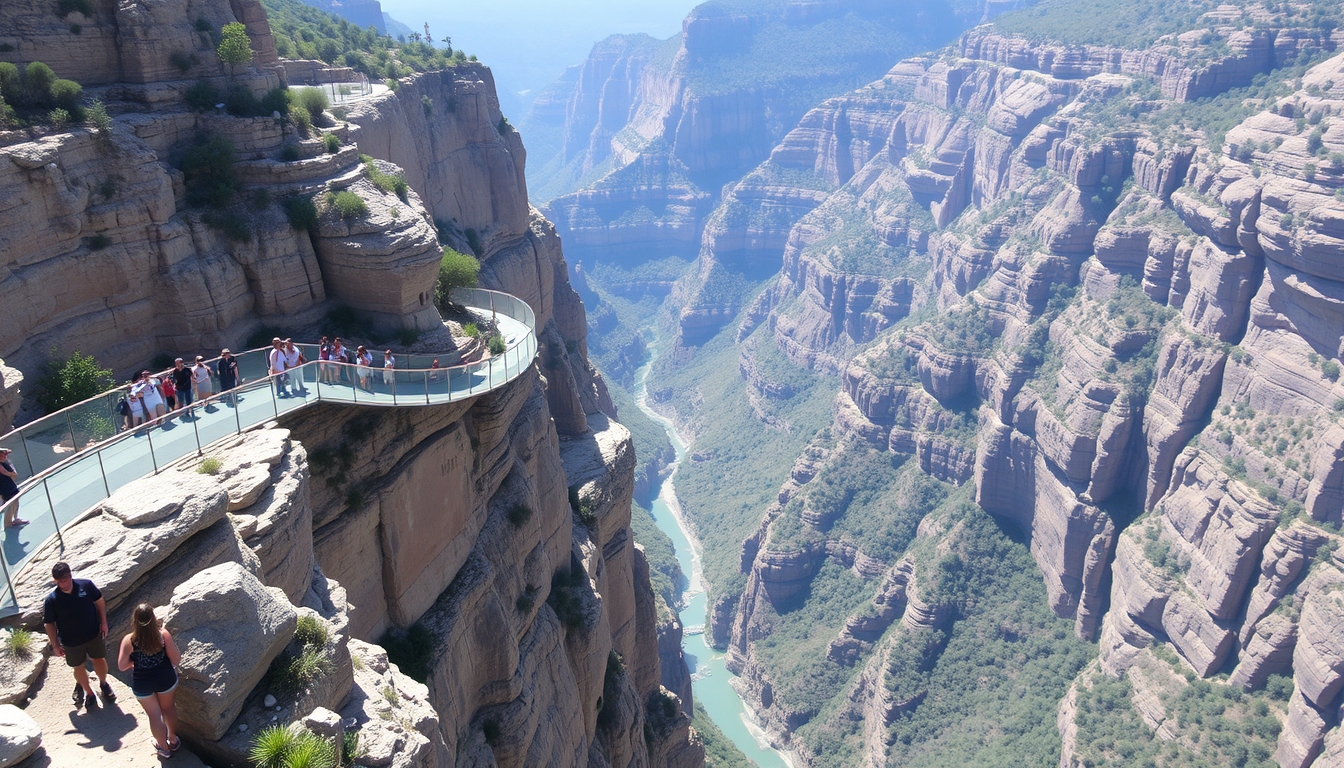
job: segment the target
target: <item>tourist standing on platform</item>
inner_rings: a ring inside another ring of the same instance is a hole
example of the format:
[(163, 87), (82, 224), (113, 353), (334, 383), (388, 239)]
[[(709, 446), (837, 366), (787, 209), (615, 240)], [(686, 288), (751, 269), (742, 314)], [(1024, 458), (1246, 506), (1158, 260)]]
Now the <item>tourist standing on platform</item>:
[(85, 664), (86, 659), (92, 659), (94, 670), (99, 677), (101, 694), (106, 702), (115, 701), (116, 696), (108, 681), (105, 639), (108, 633), (106, 606), (101, 591), (88, 579), (73, 579), (69, 565), (58, 561), (52, 568), (52, 577), (56, 586), (44, 601), (43, 622), (54, 655), (64, 657), (67, 664), (72, 669), (76, 682), (73, 698), (76, 709), (87, 704), (91, 708), (96, 707), (96, 699)]
[(289, 383), (286, 368), (286, 356), (282, 341), (278, 336), (272, 339), (272, 348), (268, 355), (268, 366), (269, 374), (275, 378), (277, 396), (284, 397), (288, 395), (287, 388)]
[(335, 372), (333, 383), (338, 383), (346, 378), (345, 369), (340, 363), (348, 363), (349, 351), (343, 344), (343, 340), (339, 337), (335, 337), (331, 350), (331, 359), (338, 365), (334, 365)]
[(4, 528), (13, 528), (27, 525), (29, 521), (22, 519), (18, 517), (19, 503), (17, 499), (19, 492), (17, 481), (17, 472), (10, 460), (11, 448), (0, 448), (0, 497), (5, 502), (4, 523)]
[[(287, 373), (299, 368), (307, 362), (301, 352), (294, 344), (291, 339), (286, 339), (284, 343), (284, 352), (286, 363), (286, 369)], [(300, 370), (297, 380), (292, 383), (292, 388), (295, 394), (306, 392), (303, 382), (303, 375)]]
[(135, 608), (132, 618), (132, 631), (122, 639), (118, 659), (119, 670), (132, 671), (132, 691), (148, 717), (156, 752), (160, 758), (168, 758), (182, 745), (177, 735), (178, 721), (175, 703), (175, 689), (178, 683), (177, 666), (180, 662), (180, 655), (169, 632), (161, 627), (150, 605), (142, 603)]
[(332, 345), (326, 336), (322, 336), (319, 345), (319, 382), (331, 384), (336, 382), (334, 380), (335, 366), (330, 363), (332, 359)]
[(373, 362), (372, 357), (365, 346), (361, 345), (357, 349), (356, 360), (357, 369), (361, 388), (372, 393), (371, 372), (371, 367)]
[(192, 377), (191, 371), (184, 364), (183, 358), (176, 358), (170, 376), (175, 386), (177, 393), (178, 404), (180, 408), (187, 408), (191, 405), (193, 400), (191, 387)]
[(164, 403), (160, 393), (158, 379), (151, 375), (150, 371), (146, 370), (142, 372), (134, 391), (139, 395), (145, 414), (146, 422), (164, 415)]
[[(239, 376), (238, 364), (237, 359), (232, 356), (230, 350), (226, 348), (221, 351), (221, 357), (216, 366), (216, 370), (220, 383), (220, 392), (228, 392), (243, 382)], [(233, 398), (230, 398), (230, 404), (233, 404)]]
[(394, 385), (395, 383), (395, 358), (390, 349), (385, 351), (383, 366), (383, 378), (384, 384), (390, 387), (395, 391)]
[(166, 410), (170, 413), (177, 409), (176, 388), (171, 371), (160, 380), (160, 388), (161, 394), (166, 404)]
[(192, 385), (194, 389), (194, 400), (199, 401), (207, 399), (212, 395), (212, 388), (211, 373), (209, 367), (205, 364), (203, 356), (198, 355), (191, 370), (192, 378)]

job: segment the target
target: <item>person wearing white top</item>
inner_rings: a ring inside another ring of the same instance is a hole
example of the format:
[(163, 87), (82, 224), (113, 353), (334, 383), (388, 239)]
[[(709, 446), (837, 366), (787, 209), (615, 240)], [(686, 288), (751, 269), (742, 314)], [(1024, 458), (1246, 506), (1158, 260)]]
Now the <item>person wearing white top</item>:
[(131, 391), (139, 396), (148, 420), (164, 415), (165, 411), (165, 404), (159, 390), (158, 380), (147, 370), (142, 372), (139, 380)]
[(372, 393), (371, 376), (372, 356), (364, 346), (360, 345), (357, 349), (356, 362), (361, 388)]
[(383, 367), (384, 368), (383, 375), (384, 384), (390, 387), (394, 385), (395, 381), (395, 358), (392, 354), (391, 350), (386, 350), (385, 353)]
[[(297, 369), (306, 362), (301, 352), (294, 344), (291, 339), (285, 339), (284, 346), (285, 365), (287, 373)], [(301, 372), (298, 378), (294, 383), (293, 389), (296, 394), (304, 392), (303, 379), (303, 375)]]
[(199, 401), (208, 398), (212, 393), (212, 382), (209, 368), (205, 364), (203, 356), (197, 355), (192, 370), (192, 381), (194, 392), (194, 400)]
[(278, 336), (272, 339), (272, 349), (268, 354), (268, 372), (275, 380), (277, 396), (282, 397), (287, 396), (288, 376), (286, 372), (287, 360), (284, 350), (282, 341)]

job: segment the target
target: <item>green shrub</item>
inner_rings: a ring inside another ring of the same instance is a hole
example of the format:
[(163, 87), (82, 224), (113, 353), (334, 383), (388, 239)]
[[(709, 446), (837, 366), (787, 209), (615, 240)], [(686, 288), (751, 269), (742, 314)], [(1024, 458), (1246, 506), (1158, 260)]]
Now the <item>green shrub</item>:
[(200, 80), (187, 90), (184, 97), (187, 105), (196, 110), (201, 111), (212, 109), (220, 100), (220, 94), (211, 83), (205, 80)]
[(1339, 364), (1333, 360), (1323, 360), (1320, 365), (1323, 374), (1332, 381), (1338, 381), (1341, 374), (1341, 368)]
[(57, 351), (54, 346), (36, 384), (35, 398), (46, 413), (52, 413), (85, 400), (110, 389), (116, 384), (112, 369), (103, 368), (93, 356), (83, 354), (77, 350), (68, 358), (61, 362), (57, 363)]
[(279, 158), (282, 162), (296, 162), (303, 158), (298, 145), (290, 143), (282, 146)]
[(530, 507), (526, 504), (520, 502), (510, 507), (507, 513), (507, 518), (511, 525), (516, 528), (520, 528), (527, 523), (533, 513)]
[(185, 51), (174, 51), (169, 58), (171, 63), (181, 72), (185, 74), (197, 63), (196, 55)]
[(378, 642), (387, 652), (389, 661), (397, 665), (401, 672), (422, 683), (428, 680), (430, 665), (437, 642), (433, 634), (422, 625), (416, 624), (404, 631), (388, 630)]
[(25, 70), (23, 87), (29, 100), (33, 103), (40, 103), (50, 96), (50, 91), (57, 78), (49, 66), (39, 61), (34, 61), (29, 64)]
[(299, 617), (293, 639), (301, 645), (321, 648), (325, 647), (330, 638), (330, 632), (326, 622), (319, 618), (310, 614), (304, 614)]
[(222, 468), (222, 462), (218, 457), (210, 456), (202, 459), (197, 467), (198, 474), (217, 475)]
[(311, 114), (305, 107), (296, 104), (289, 107), (289, 116), (290, 120), (296, 127), (300, 136), (308, 136), (312, 125), (312, 118)]
[(111, 132), (112, 120), (106, 109), (105, 105), (100, 101), (94, 100), (88, 106), (84, 108), (84, 116), (87, 122), (99, 130), (102, 134), (107, 135)]
[(18, 104), (22, 99), (22, 79), (17, 66), (9, 62), (0, 62), (0, 97), (12, 104)]
[(294, 229), (302, 231), (312, 231), (317, 227), (319, 219), (317, 208), (312, 197), (307, 195), (296, 195), (285, 199), (281, 203), (290, 224)]
[(77, 109), (83, 94), (80, 84), (71, 80), (58, 78), (52, 82), (49, 88), (49, 93), (52, 100), (61, 107), (71, 111)]
[(328, 201), (331, 208), (337, 212), (341, 219), (346, 220), (366, 215), (368, 211), (366, 203), (356, 193), (347, 190), (329, 194)]
[(225, 206), (232, 200), (237, 188), (234, 147), (229, 140), (221, 136), (215, 136), (208, 138), (203, 138), (185, 154), (178, 167), (183, 171), (186, 184), (188, 202), (194, 205)]
[(378, 168), (373, 158), (362, 154), (361, 159), (364, 165), (365, 173), (372, 183), (382, 191), (394, 193), (404, 202), (407, 198), (409, 187), (402, 174), (392, 174), (384, 172)]
[(319, 648), (312, 646), (305, 646), (297, 655), (285, 654), (279, 657), (274, 661), (268, 674), (268, 689), (279, 698), (288, 698), (299, 694), (306, 690), (315, 680), (331, 671), (332, 663)]
[(324, 133), (322, 139), (325, 151), (330, 154), (335, 154), (339, 149), (341, 145), (340, 137), (333, 133)]
[(453, 307), (451, 296), (456, 289), (475, 287), (478, 281), (480, 265), (477, 259), (469, 255), (461, 253), (451, 248), (444, 247), (438, 278), (435, 288), (435, 304), (441, 312), (448, 313)]
[(497, 356), (502, 354), (506, 351), (507, 346), (504, 340), (500, 334), (496, 333), (491, 336), (488, 341), (488, 348), (491, 354)]
[(468, 337), (473, 339), (479, 337), (480, 333), (480, 330), (477, 324), (468, 322), (463, 327), (463, 333)]
[(48, 119), (56, 128), (64, 128), (71, 122), (71, 116), (69, 112), (62, 108), (58, 108), (51, 110), (48, 114)]
[(299, 741), (299, 732), (284, 726), (265, 727), (254, 736), (248, 759), (258, 768), (286, 768), (286, 758)]
[(496, 127), (499, 133), (506, 136), (513, 132), (513, 128), (507, 118), (507, 117), (502, 116)]
[(36, 637), (32, 632), (20, 627), (15, 627), (6, 632), (3, 638), (0, 642), (5, 652), (14, 657), (26, 657), (32, 653), (36, 646)]
[(295, 744), (290, 748), (285, 757), (284, 768), (338, 768), (338, 757), (334, 743), (309, 731), (303, 731), (299, 735)]
[(341, 760), (343, 765), (354, 765), (356, 760), (363, 755), (363, 751), (360, 746), (359, 739), (359, 732), (351, 730), (344, 732), (341, 747)]
[(523, 614), (530, 612), (535, 605), (537, 588), (529, 585), (516, 599), (515, 604), (515, 608), (518, 613)]
[(322, 115), (329, 107), (328, 97), (323, 89), (315, 87), (306, 87), (299, 90), (294, 96), (295, 101), (309, 113), (314, 121), (320, 120)]
[(202, 222), (211, 228), (221, 233), (230, 241), (242, 243), (251, 241), (252, 235), (248, 217), (241, 215), (236, 211), (225, 209), (212, 209), (204, 212), (201, 218)]
[(88, 238), (88, 248), (95, 251), (104, 249), (112, 244), (112, 239), (105, 234), (99, 233)]
[(388, 89), (395, 92), (399, 89), (400, 85), (399, 80), (393, 78), (389, 78), (385, 80), (385, 84)]

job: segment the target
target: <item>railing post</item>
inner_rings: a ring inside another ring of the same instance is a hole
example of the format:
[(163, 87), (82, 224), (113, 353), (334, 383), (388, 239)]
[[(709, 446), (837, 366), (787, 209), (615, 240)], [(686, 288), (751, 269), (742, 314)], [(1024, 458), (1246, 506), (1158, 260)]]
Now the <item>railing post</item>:
[(96, 452), (100, 469), (100, 473), (103, 479), (106, 497), (110, 497), (111, 493), (109, 484), (107, 480), (105, 469), (102, 458), (102, 451), (101, 449)]
[(48, 502), (55, 526), (56, 533), (62, 552), (64, 552), (65, 546), (59, 520), (56, 514), (55, 506), (50, 493), (47, 478), (43, 478), (43, 486)]
[[(192, 423), (198, 450), (198, 457), (202, 456), (203, 454), (198, 425), (199, 419), (192, 419)], [(204, 407), (202, 407), (202, 414), (206, 413)], [(205, 402), (209, 403), (209, 398), (207, 398)]]
[(152, 439), (152, 435), (153, 427), (146, 428), (145, 434), (150, 448), (151, 456), (155, 475), (159, 471), (156, 458), (154, 451)]
[(37, 473), (37, 469), (33, 465), (27, 444), (26, 438), (22, 430), (18, 431), (20, 439), (28, 465), (30, 475)]
[(235, 413), (235, 417), (237, 429), (237, 433), (241, 433), (242, 429), (241, 424), (240, 409), (238, 404), (240, 401), (239, 395), (235, 392), (239, 385), (235, 384), (234, 390), (230, 390), (230, 396), (233, 403), (233, 409)]
[(278, 419), (278, 402), (282, 379), (282, 375), (272, 376), (273, 381), (271, 382), (274, 386), (270, 387), (270, 391), (273, 407), (274, 415)]
[(424, 374), (424, 385), (425, 392), (426, 404), (429, 405), (431, 401), (430, 402), (429, 380), (431, 373), (427, 370)]
[(71, 438), (72, 452), (79, 453), (79, 445), (73, 428), (73, 424), (69, 409), (65, 409), (65, 414), (68, 428), (70, 432)]
[(0, 557), (0, 570), (3, 570), (5, 581), (10, 593), (10, 598), (17, 610), (18, 606), (17, 594), (12, 581), (5, 557)]

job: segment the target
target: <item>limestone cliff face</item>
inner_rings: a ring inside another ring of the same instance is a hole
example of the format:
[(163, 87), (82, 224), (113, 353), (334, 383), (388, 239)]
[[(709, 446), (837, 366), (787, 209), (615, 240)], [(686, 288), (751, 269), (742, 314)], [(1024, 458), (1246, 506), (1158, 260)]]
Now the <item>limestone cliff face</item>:
[[(197, 38), (161, 10), (123, 7), (110, 35), (85, 34), (108, 48), (68, 62), (47, 58), (59, 75), (110, 85), (104, 95), (115, 118), (112, 129), (0, 133), (2, 294), (13, 311), (0, 351), (19, 370), (34, 373), (53, 344), (64, 354), (77, 349), (129, 371), (159, 352), (231, 346), (261, 323), (307, 328), (337, 303), (352, 306), (383, 326), (419, 328), (434, 342), (452, 343), (432, 303), (442, 232), (452, 246), (481, 256), (481, 283), (523, 297), (535, 311), (542, 351), (535, 365), (510, 385), (469, 402), (422, 410), (317, 408), (223, 447), (221, 475), (198, 475), (193, 464), (129, 487), (70, 532), (78, 565), (107, 585), (116, 622), (136, 599), (171, 606), (172, 621), (202, 642), (189, 667), (200, 699), (193, 715), (195, 746), (222, 764), (242, 764), (250, 736), (273, 716), (261, 706), (266, 668), (291, 642), (297, 615), (312, 610), (331, 625), (334, 677), (298, 697), (285, 717), (323, 719), (319, 706), (362, 723), (375, 765), (696, 766), (704, 753), (677, 696), (662, 687), (658, 619), (647, 564), (629, 529), (634, 448), (587, 356), (584, 306), (572, 288), (553, 226), (528, 205), (521, 138), (502, 121), (489, 69), (474, 64), (406, 79), (399, 90), (361, 103), (329, 128), (343, 144), (335, 153), (273, 119), (188, 111), (181, 95), (208, 67), (184, 80), (132, 60), (140, 44), (155, 63)], [(214, 135), (232, 142), (241, 189), (232, 213), (248, 223), (248, 237), (229, 240), (189, 207), (178, 159), (201, 138)], [(236, 79), (259, 93), (280, 82), (264, 13), (244, 5), (173, 9), (194, 26), (196, 18), (245, 21), (259, 57)], [(425, 686), (400, 674), (372, 642), (413, 625), (428, 631), (434, 646)], [(256, 664), (227, 674), (211, 659), (212, 600), (248, 615), (234, 638)], [(0, 15), (22, 61), (44, 37), (37, 9), (6, 7)], [(320, 220), (305, 231), (291, 227), (281, 202), (293, 195), (314, 195)], [(411, 188), (401, 198), (374, 185), (358, 156), (363, 152), (384, 173), (403, 173)], [(344, 220), (325, 204), (325, 193), (349, 190), (365, 201), (367, 214)], [(23, 605), (33, 606), (46, 581), (39, 575), (24, 587)], [(40, 575), (54, 550), (26, 573)], [(277, 159), (285, 145), (301, 159)]]
[[(930, 2), (896, 16), (877, 5), (859, 2), (793, 3), (746, 8), (709, 3), (694, 9), (684, 22), (681, 36), (661, 42), (645, 37), (616, 37), (596, 45), (587, 61), (542, 93), (524, 126), (525, 133), (541, 136), (541, 188), (549, 202), (546, 209), (576, 258), (620, 259), (627, 252), (693, 258), (723, 183), (735, 181), (769, 155), (772, 147), (815, 102), (879, 75), (893, 58), (947, 41), (967, 24), (993, 13), (982, 3)], [(844, 40), (836, 51), (804, 65), (784, 42), (829, 36)]]
[[(799, 366), (841, 375), (831, 433), (808, 451), (742, 551), (746, 582), (728, 640), (729, 659), (773, 734), (783, 740), (818, 713), (779, 707), (768, 657), (757, 652), (778, 614), (830, 561), (875, 584), (872, 605), (850, 617), (828, 652), (836, 663), (863, 669), (840, 709), (861, 722), (869, 763), (886, 764), (888, 726), (920, 701), (896, 699), (882, 686), (898, 626), (936, 628), (949, 621), (947, 607), (920, 602), (918, 571), (907, 558), (864, 558), (864, 543), (846, 547), (829, 516), (811, 510), (808, 486), (860, 446), (909, 458), (925, 475), (970, 488), (979, 506), (1026, 532), (1055, 614), (1073, 618), (1078, 635), (1099, 640), (1100, 664), (1080, 678), (1059, 711), (1066, 766), (1097, 758), (1096, 746), (1076, 721), (1077, 702), (1108, 676), (1126, 678), (1134, 708), (1159, 739), (1192, 744), (1200, 735), (1174, 704), (1193, 680), (1229, 672), (1226, 684), (1257, 692), (1271, 675), (1291, 675), (1294, 692), (1285, 705), (1271, 705), (1283, 725), (1266, 743), (1280, 766), (1332, 765), (1338, 750), (1337, 638), (1330, 641), (1341, 496), (1340, 355), (1339, 269), (1323, 256), (1337, 246), (1337, 111), (1344, 58), (1324, 58), (1278, 100), (1228, 132), (1222, 146), (1154, 131), (1143, 117), (1118, 120), (1100, 107), (1190, 99), (1217, 92), (1277, 66), (1272, 44), (1332, 49), (1329, 36), (1298, 34), (1289, 26), (1262, 39), (1222, 29), (1235, 53), (1223, 59), (1191, 54), (1180, 63), (1150, 51), (1068, 51), (980, 30), (963, 37), (950, 57), (905, 60), (880, 81), (814, 109), (773, 151), (769, 160), (729, 191), (707, 229), (700, 264), (682, 286), (681, 343), (691, 348), (739, 314), (743, 373), (757, 392), (772, 391), (756, 374), (755, 357), (769, 343)], [(712, 292), (722, 276), (775, 259), (783, 268), (750, 307)], [(919, 539), (942, 536), (921, 526)]]

